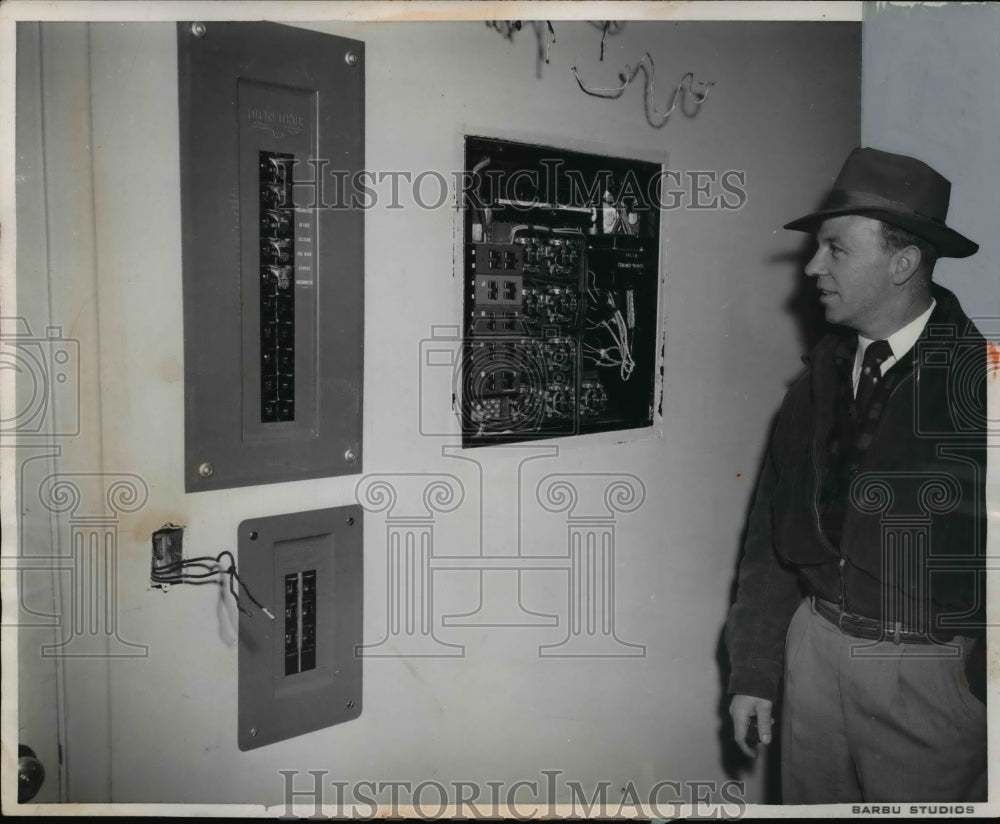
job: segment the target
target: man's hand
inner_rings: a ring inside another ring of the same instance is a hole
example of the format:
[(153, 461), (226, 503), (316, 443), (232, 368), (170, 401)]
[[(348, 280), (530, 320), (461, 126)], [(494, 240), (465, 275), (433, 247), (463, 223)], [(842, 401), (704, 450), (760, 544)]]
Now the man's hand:
[(773, 702), (769, 700), (749, 695), (734, 695), (730, 705), (730, 714), (733, 720), (734, 738), (737, 744), (744, 753), (753, 758), (757, 757), (757, 746), (752, 747), (747, 744), (747, 734), (751, 719), (755, 716), (761, 744), (769, 744), (772, 737), (772, 718), (771, 714)]

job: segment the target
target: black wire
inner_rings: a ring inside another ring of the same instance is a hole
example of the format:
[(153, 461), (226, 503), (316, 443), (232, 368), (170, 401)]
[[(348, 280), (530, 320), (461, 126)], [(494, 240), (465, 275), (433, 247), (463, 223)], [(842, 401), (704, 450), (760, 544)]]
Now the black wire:
[(189, 580), (182, 578), (160, 578), (154, 577), (151, 579), (154, 583), (173, 584), (206, 585), (211, 584), (220, 585), (221, 581), (205, 580)]
[(162, 565), (154, 568), (154, 572), (162, 574), (165, 573), (171, 573), (193, 568), (203, 568), (211, 574), (216, 574), (220, 571), (217, 569), (211, 569), (208, 564), (203, 562), (191, 563), (182, 562), (178, 563), (176, 562), (168, 565)]
[[(248, 616), (253, 615), (241, 605), (236, 585), (240, 587), (250, 600), (263, 612), (265, 608), (256, 598), (239, 576), (236, 569), (236, 559), (230, 551), (224, 550), (215, 557), (205, 556), (182, 560), (154, 567), (151, 574), (151, 580), (155, 583), (201, 584), (218, 583), (209, 579), (219, 575), (227, 575), (229, 579), (229, 588), (238, 610)], [(228, 556), (229, 560), (229, 568), (223, 567), (222, 560)], [(200, 568), (206, 571), (196, 573), (186, 571), (193, 568)], [(215, 564), (214, 570), (208, 565)]]
[(234, 578), (235, 580), (250, 599), (257, 607), (263, 610), (263, 606), (253, 595), (237, 573), (235, 559), (231, 552), (224, 550), (218, 557), (219, 562), (223, 556), (228, 556), (231, 560), (231, 568), (227, 571), (231, 578), (231, 585)]

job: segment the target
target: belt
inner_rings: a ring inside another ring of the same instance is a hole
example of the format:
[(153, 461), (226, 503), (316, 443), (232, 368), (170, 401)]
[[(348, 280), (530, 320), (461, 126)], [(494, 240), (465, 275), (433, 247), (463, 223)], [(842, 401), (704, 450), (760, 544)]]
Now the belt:
[(888, 622), (843, 611), (838, 605), (815, 596), (810, 596), (814, 611), (836, 626), (847, 635), (861, 639), (881, 641), (890, 640), (897, 645), (904, 643), (927, 644), (939, 644), (952, 640), (953, 635), (937, 637), (931, 637), (929, 632), (911, 629), (904, 629), (901, 622)]

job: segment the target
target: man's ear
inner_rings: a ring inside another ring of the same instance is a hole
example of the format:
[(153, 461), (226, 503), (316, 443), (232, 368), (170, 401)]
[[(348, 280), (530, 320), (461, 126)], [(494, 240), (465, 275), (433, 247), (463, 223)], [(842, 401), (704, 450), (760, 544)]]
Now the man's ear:
[(916, 273), (920, 266), (921, 254), (916, 246), (911, 245), (903, 248), (894, 253), (890, 260), (890, 269), (893, 285), (903, 285)]

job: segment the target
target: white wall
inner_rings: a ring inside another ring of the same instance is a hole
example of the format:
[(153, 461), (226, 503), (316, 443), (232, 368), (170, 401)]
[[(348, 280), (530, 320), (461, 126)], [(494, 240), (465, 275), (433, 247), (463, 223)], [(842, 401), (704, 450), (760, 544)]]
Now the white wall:
[[(542, 510), (532, 494), (539, 479), (551, 473), (632, 474), (641, 480), (647, 500), (637, 511), (616, 516), (616, 631), (622, 640), (645, 645), (645, 657), (630, 659), (542, 659), (537, 647), (563, 639), (567, 609), (565, 572), (524, 573), (520, 582), (524, 608), (557, 616), (562, 626), (440, 627), (440, 639), (465, 646), (465, 657), (450, 659), (382, 658), (365, 662), (364, 712), (356, 721), (244, 754), (236, 749), (236, 646), (233, 611), (209, 587), (175, 587), (167, 594), (148, 590), (150, 532), (167, 521), (185, 524), (188, 556), (234, 548), (236, 527), (244, 518), (351, 503), (356, 477), (188, 495), (183, 492), (183, 368), (175, 31), (170, 24), (46, 25), (39, 54), (47, 81), (79, 93), (92, 118), (94, 271), (76, 277), (98, 302), (81, 303), (67, 286), (54, 300), (48, 320), (71, 328), (81, 314), (100, 368), (85, 440), (99, 444), (104, 470), (136, 473), (149, 485), (149, 503), (118, 522), (118, 618), (121, 637), (150, 646), (148, 659), (112, 661), (104, 677), (67, 662), (68, 701), (79, 718), (90, 705), (110, 729), (110, 745), (70, 735), (67, 756), (71, 800), (282, 803), (281, 770), (328, 770), (330, 780), (541, 781), (541, 770), (562, 770), (564, 779), (645, 788), (660, 780), (727, 780), (719, 742), (723, 688), (717, 658), (744, 518), (768, 422), (799, 362), (798, 327), (783, 305), (797, 283), (803, 239), (780, 225), (812, 207), (859, 136), (859, 27), (855, 24), (632, 23), (609, 39), (604, 64), (597, 61), (600, 32), (583, 22), (559, 24), (550, 62), (536, 79), (534, 37), (527, 29), (508, 42), (482, 24), (309, 24), (313, 28), (365, 40), (367, 68), (366, 163), (373, 170), (459, 169), (462, 132), (532, 134), (549, 143), (580, 142), (665, 154), (676, 170), (746, 171), (747, 204), (738, 212), (679, 210), (667, 213), (664, 236), (666, 337), (662, 439), (559, 445), (559, 454), (517, 466), (532, 450), (477, 449), (471, 462), (441, 456), (448, 439), (419, 436), (419, 346), (434, 325), (460, 323), (453, 210), (372, 210), (366, 219), (365, 473), (451, 473), (465, 485), (465, 503), (436, 521), (436, 553), (457, 555), (565, 552), (567, 516)], [(656, 103), (663, 107), (671, 85), (687, 70), (717, 83), (697, 118), (674, 117), (659, 131), (645, 124), (638, 86), (614, 102), (586, 97), (575, 86), (570, 65), (603, 86), (648, 49), (656, 60)], [(375, 643), (385, 632), (385, 517), (370, 513), (366, 518), (365, 641)], [(475, 610), (482, 594), (475, 572), (435, 576), (435, 616)], [(48, 175), (90, 163), (90, 153), (74, 154), (78, 135), (49, 126), (44, 139), (53, 149)], [(51, 244), (72, 254), (84, 241), (61, 223)], [(85, 54), (86, 76), (66, 74), (66, 54)], [(762, 770), (746, 774), (750, 801), (762, 797)], [(513, 601), (493, 602), (505, 622), (524, 616)], [(487, 587), (517, 584), (517, 579), (487, 576)], [(447, 402), (441, 397), (431, 415), (447, 422)], [(37, 287), (26, 274), (18, 280), (22, 296)]]
[[(960, 260), (942, 259), (935, 269), (934, 278), (955, 291), (969, 315), (994, 343), (1000, 338), (1000, 241), (997, 231), (997, 217), (1000, 213), (1000, 48), (1000, 6), (990, 3), (908, 7), (866, 4), (863, 28), (862, 136), (865, 144), (910, 154), (931, 164), (953, 182), (948, 223), (981, 245), (976, 256)], [(1000, 462), (996, 448), (988, 449), (987, 484), (987, 508), (989, 515), (988, 552), (994, 558), (1000, 551)], [(990, 629), (992, 675), (990, 703), (996, 707), (996, 626)], [(996, 380), (988, 382), (989, 420), (996, 421), (1000, 411)], [(990, 615), (995, 616), (996, 572), (990, 588)], [(991, 786), (1000, 780), (996, 759), (991, 758)], [(995, 716), (991, 728), (991, 741), (996, 741)], [(993, 429), (991, 445), (1000, 445)]]
[[(934, 277), (956, 293), (973, 319), (997, 318), (1000, 311), (1000, 237), (996, 231), (1000, 200), (997, 183), (1000, 159), (1000, 6), (993, 3), (896, 6), (866, 2), (863, 31), (862, 137), (864, 144), (912, 155), (930, 164), (953, 182), (948, 224), (980, 244), (980, 251), (969, 259), (940, 261)], [(982, 325), (997, 330), (996, 322)]]

